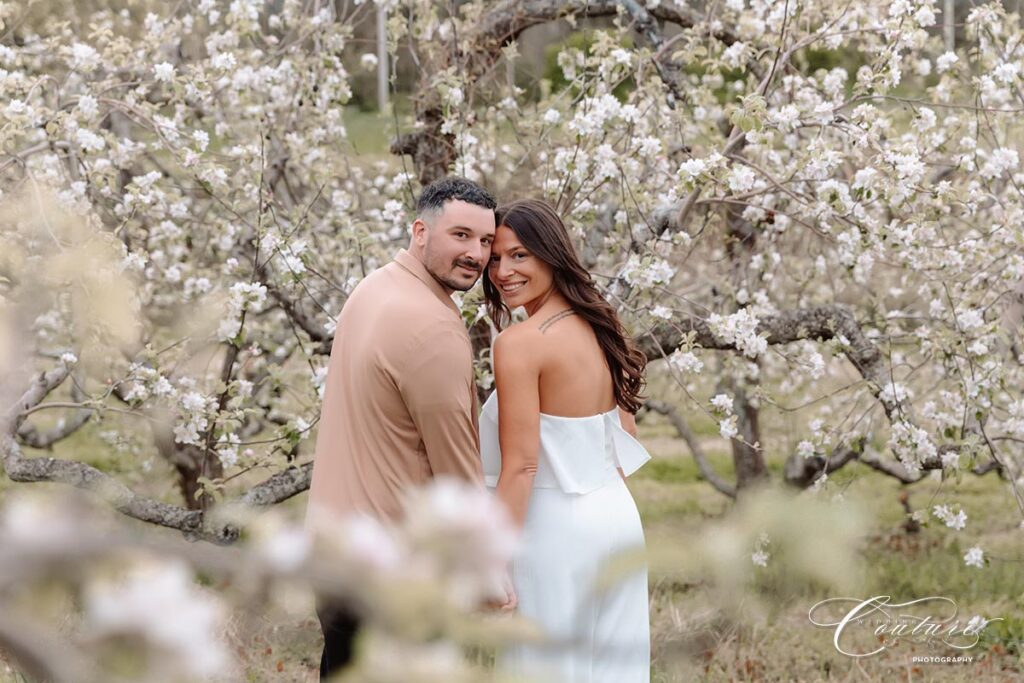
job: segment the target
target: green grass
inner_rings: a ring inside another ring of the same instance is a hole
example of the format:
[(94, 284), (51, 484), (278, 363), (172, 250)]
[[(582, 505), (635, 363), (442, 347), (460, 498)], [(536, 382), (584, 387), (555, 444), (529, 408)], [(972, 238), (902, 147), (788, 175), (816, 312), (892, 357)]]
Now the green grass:
[(344, 109), (343, 118), (346, 128), (348, 140), (356, 154), (362, 157), (379, 158), (383, 160), (395, 160), (389, 150), (390, 144), (397, 135), (396, 131), (404, 133), (410, 132), (412, 128), (411, 103), (407, 96), (401, 96), (390, 104), (391, 111), (380, 112), (375, 110), (365, 110), (355, 106), (349, 106)]
[[(934, 595), (953, 598), (964, 620), (976, 614), (1005, 619), (987, 627), (979, 644), (969, 652), (976, 658), (971, 664), (923, 664), (910, 661), (912, 655), (933, 654), (919, 645), (902, 644), (878, 656), (856, 661), (834, 651), (830, 632), (814, 628), (807, 619), (807, 610), (818, 600), (839, 595), (811, 585), (794, 586), (770, 566), (759, 572), (751, 593), (754, 606), (747, 621), (730, 620), (719, 613), (714, 589), (703, 579), (695, 582), (670, 574), (651, 573), (653, 681), (877, 681), (1023, 681), (1024, 595), (1024, 535), (1006, 483), (991, 475), (984, 477), (965, 476), (961, 482), (927, 480), (907, 488), (913, 510), (941, 503), (961, 503), (969, 516), (965, 531), (954, 531), (932, 516), (918, 534), (908, 534), (901, 526), (906, 516), (899, 501), (900, 483), (854, 462), (830, 478), (831, 491), (844, 490), (845, 496), (866, 501), (872, 516), (871, 531), (858, 541), (857, 554), (861, 563), (857, 596), (892, 595), (895, 602)], [(641, 426), (641, 436), (655, 457), (629, 481), (641, 512), (649, 545), (670, 543), (672, 538), (691, 538), (733, 508), (731, 502), (700, 480), (696, 466), (682, 445), (664, 437), (659, 427)], [(723, 478), (732, 478), (731, 455), (713, 440), (705, 440), (709, 460)], [(963, 553), (976, 543), (993, 559), (983, 570), (964, 565)], [(769, 471), (780, 471), (783, 458), (769, 458)]]

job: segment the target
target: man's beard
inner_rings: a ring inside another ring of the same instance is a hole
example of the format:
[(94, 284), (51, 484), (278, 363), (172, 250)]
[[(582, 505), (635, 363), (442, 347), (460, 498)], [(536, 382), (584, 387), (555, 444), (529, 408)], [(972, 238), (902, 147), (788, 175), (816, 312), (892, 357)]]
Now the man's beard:
[[(459, 259), (453, 262), (447, 273), (439, 272), (432, 262), (428, 251), (426, 268), (433, 278), (443, 285), (453, 290), (460, 291), (467, 291), (473, 287), (476, 283), (482, 270), (482, 266), (473, 262)], [(471, 281), (467, 283), (464, 281), (456, 279), (449, 274), (453, 269), (461, 265), (477, 272), (477, 276)]]

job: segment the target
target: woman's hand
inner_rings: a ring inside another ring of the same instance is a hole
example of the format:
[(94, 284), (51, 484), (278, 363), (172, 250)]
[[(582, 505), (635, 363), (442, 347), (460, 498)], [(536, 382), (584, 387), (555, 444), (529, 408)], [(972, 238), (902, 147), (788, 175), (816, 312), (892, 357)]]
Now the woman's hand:
[(518, 605), (518, 600), (511, 577), (510, 573), (507, 569), (502, 578), (502, 591), (505, 597), (488, 600), (485, 604), (485, 608), (505, 612), (514, 612)]

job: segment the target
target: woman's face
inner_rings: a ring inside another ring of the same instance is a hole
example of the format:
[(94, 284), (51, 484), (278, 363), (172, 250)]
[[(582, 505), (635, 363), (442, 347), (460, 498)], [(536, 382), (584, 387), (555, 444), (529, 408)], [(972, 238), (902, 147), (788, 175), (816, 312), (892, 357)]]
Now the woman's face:
[(500, 293), (503, 301), (510, 309), (528, 304), (545, 296), (553, 285), (553, 271), (550, 266), (523, 247), (515, 232), (505, 224), (497, 227), (488, 266), (488, 277)]

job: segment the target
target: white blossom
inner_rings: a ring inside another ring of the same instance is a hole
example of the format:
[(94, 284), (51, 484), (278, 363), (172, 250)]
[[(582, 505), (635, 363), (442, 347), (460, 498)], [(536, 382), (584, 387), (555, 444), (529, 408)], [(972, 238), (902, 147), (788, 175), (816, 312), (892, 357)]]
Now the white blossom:
[(956, 54), (952, 52), (947, 52), (936, 58), (936, 69), (937, 73), (941, 74), (950, 69), (958, 60), (958, 58)]
[(966, 512), (962, 509), (955, 513), (951, 510), (949, 506), (944, 504), (933, 506), (933, 514), (945, 523), (947, 527), (957, 530), (961, 530), (965, 527), (967, 519)]
[(743, 308), (728, 316), (722, 316), (716, 313), (711, 314), (708, 319), (709, 328), (716, 337), (724, 342), (735, 345), (746, 357), (755, 358), (767, 349), (767, 338), (757, 334), (758, 319), (752, 312), (749, 307)]
[(267, 295), (267, 288), (259, 283), (238, 282), (231, 286), (227, 312), (222, 320), (218, 329), (218, 337), (223, 340), (229, 341), (238, 335), (242, 322), (241, 317), (244, 311), (261, 308)]
[(106, 147), (106, 141), (102, 136), (98, 135), (90, 130), (83, 128), (79, 128), (76, 133), (76, 139), (79, 145), (82, 149), (87, 151), (98, 152), (102, 150)]
[(77, 107), (84, 117), (88, 119), (95, 117), (98, 112), (98, 106), (96, 98), (89, 94), (85, 94), (79, 97)]
[(629, 257), (622, 271), (622, 276), (629, 285), (648, 288), (658, 284), (667, 284), (675, 274), (675, 268), (663, 259), (653, 258), (642, 258), (633, 252)]
[(984, 566), (984, 551), (978, 546), (973, 546), (965, 553), (964, 558), (965, 565), (970, 567), (983, 568)]
[(936, 21), (936, 16), (933, 8), (926, 5), (919, 8), (914, 14), (914, 20), (920, 27), (925, 28), (935, 25)]
[(750, 167), (743, 165), (736, 165), (732, 170), (728, 177), (728, 185), (731, 190), (736, 193), (740, 193), (745, 192), (753, 188), (756, 177), (754, 171)]
[(207, 132), (202, 130), (196, 130), (192, 132), (192, 137), (200, 151), (204, 151), (207, 149), (209, 142), (209, 136)]
[(703, 363), (692, 351), (680, 351), (678, 350), (669, 357), (669, 363), (678, 371), (686, 373), (699, 373), (703, 367)]
[(173, 80), (175, 72), (175, 66), (168, 62), (163, 62), (154, 66), (154, 79), (159, 82), (169, 83)]
[(717, 409), (726, 413), (731, 413), (733, 410), (733, 398), (727, 394), (718, 394), (711, 398), (710, 401), (711, 405)]
[(1007, 148), (999, 148), (991, 152), (980, 171), (982, 177), (989, 179), (998, 177), (1007, 172), (1015, 170), (1019, 165), (1019, 157), (1018, 153), (1015, 149)]
[(672, 310), (666, 306), (660, 305), (655, 305), (650, 312), (651, 316), (657, 318), (665, 320), (672, 320)]
[(719, 422), (719, 430), (720, 434), (723, 438), (730, 439), (736, 436), (738, 432), (737, 427), (737, 416), (733, 415)]
[(72, 45), (71, 50), (72, 59), (71, 63), (73, 68), (77, 69), (84, 72), (91, 72), (98, 68), (101, 59), (100, 55), (93, 47), (86, 44), (76, 42)]
[(958, 310), (957, 317), (957, 321), (960, 327), (965, 331), (974, 331), (984, 324), (983, 310), (972, 308)]

